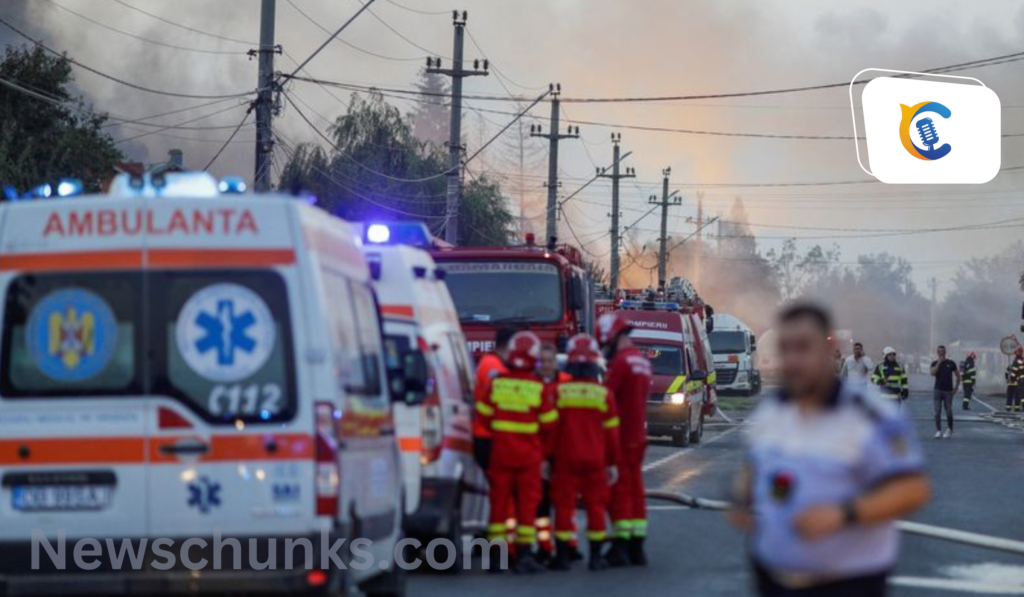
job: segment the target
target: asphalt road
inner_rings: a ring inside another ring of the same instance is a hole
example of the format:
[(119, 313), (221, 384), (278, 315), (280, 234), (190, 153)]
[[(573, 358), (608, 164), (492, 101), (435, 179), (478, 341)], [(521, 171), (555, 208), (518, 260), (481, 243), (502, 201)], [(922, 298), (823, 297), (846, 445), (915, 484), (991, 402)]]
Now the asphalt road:
[[(411, 578), (410, 591), (414, 597), (521, 597), (525, 592), (538, 591), (546, 595), (607, 595), (635, 597), (646, 595), (742, 596), (751, 594), (742, 535), (733, 530), (720, 513), (685, 509), (671, 504), (650, 502), (649, 568), (588, 573), (581, 564), (571, 573), (549, 573), (530, 577), (484, 573), (478, 570), (454, 576), (420, 573)], [(934, 488), (934, 500), (912, 520), (940, 526), (1024, 540), (1024, 434), (978, 415), (992, 412), (977, 402), (970, 413), (961, 412), (957, 395), (957, 427), (952, 439), (933, 439), (932, 405), (928, 377), (912, 379), (913, 394), (907, 403), (925, 448)], [(892, 580), (892, 595), (903, 597), (934, 595), (1024, 595), (1024, 557), (919, 537), (905, 537), (900, 562)], [(648, 488), (678, 491), (710, 498), (725, 498), (731, 476), (742, 462), (742, 411), (726, 413), (740, 425), (717, 424), (707, 427), (704, 444), (682, 450), (653, 439), (647, 455), (645, 476)], [(983, 399), (997, 407), (997, 399)]]

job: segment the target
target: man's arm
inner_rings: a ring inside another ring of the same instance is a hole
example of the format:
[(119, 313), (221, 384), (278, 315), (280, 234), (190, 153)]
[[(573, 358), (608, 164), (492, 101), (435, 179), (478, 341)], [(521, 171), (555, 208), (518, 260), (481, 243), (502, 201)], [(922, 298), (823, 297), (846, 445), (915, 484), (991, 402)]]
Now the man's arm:
[(958, 367), (954, 367), (953, 372), (956, 380), (954, 385), (953, 392), (954, 396), (958, 391), (962, 382), (962, 377)]
[(938, 368), (939, 362), (938, 360), (932, 362), (932, 364), (930, 368), (930, 372), (931, 376), (936, 376)]
[(745, 465), (735, 476), (732, 489), (733, 497), (733, 507), (727, 511), (729, 521), (737, 528), (745, 532), (752, 532), (755, 524), (751, 509), (752, 497), (752, 472), (749, 465)]
[[(812, 541), (827, 537), (841, 530), (849, 524), (867, 526), (891, 521), (912, 513), (924, 505), (930, 499), (931, 493), (930, 483), (922, 472), (893, 478), (848, 504), (838, 505), (833, 504), (815, 506), (807, 509), (796, 518), (794, 525), (797, 532), (802, 538)], [(852, 520), (848, 520), (848, 510), (852, 516)]]

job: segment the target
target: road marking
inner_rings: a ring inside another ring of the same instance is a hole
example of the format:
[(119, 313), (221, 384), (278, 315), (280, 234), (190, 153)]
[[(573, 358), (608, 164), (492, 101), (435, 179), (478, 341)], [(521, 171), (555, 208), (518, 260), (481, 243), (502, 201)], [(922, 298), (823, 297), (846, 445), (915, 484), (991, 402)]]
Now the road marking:
[(690, 507), (681, 505), (648, 505), (646, 508), (647, 511), (655, 511), (678, 510), (693, 510)]
[(993, 412), (998, 412), (998, 410), (979, 398), (975, 397), (972, 397), (972, 400), (977, 402), (979, 403)]
[(697, 446), (681, 449), (670, 455), (643, 465), (642, 472), (646, 472), (662, 466), (684, 455), (701, 446), (705, 446), (715, 442), (735, 431), (742, 425), (731, 428)]
[(1007, 595), (1024, 595), (1024, 586), (944, 578), (915, 577), (907, 576), (896, 576), (889, 579), (889, 585), (898, 586), (980, 594)]

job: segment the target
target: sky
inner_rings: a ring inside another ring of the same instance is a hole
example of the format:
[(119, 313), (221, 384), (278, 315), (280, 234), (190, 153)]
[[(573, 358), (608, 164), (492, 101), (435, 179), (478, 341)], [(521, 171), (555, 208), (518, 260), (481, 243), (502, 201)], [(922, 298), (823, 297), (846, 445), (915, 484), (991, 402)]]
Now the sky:
[[(843, 82), (865, 67), (918, 70), (1024, 51), (1024, 2), (929, 0), (820, 2), (815, 0), (460, 0), (379, 0), (306, 68), (316, 78), (386, 87), (411, 87), (427, 55), (450, 57), (452, 42), (451, 8), (469, 11), (466, 58), (489, 58), (493, 74), (465, 80), (466, 94), (534, 96), (552, 82), (559, 82), (565, 98), (711, 94)], [(879, 184), (762, 187), (738, 185), (870, 180), (858, 166), (852, 140), (757, 139), (642, 131), (580, 123), (581, 139), (564, 141), (560, 151), (561, 194), (571, 193), (611, 159), (610, 133), (618, 131), (638, 178), (623, 182), (621, 211), (641, 244), (657, 238), (657, 215), (646, 216), (648, 196), (661, 190), (661, 169), (672, 166), (671, 188), (680, 190), (684, 205), (671, 211), (669, 233), (677, 238), (692, 233), (698, 192), (702, 192), (706, 215), (723, 214), (741, 196), (761, 250), (778, 247), (786, 237), (798, 237), (800, 247), (837, 243), (846, 262), (858, 255), (888, 251), (911, 261), (920, 288), (934, 275), (941, 293), (964, 259), (992, 254), (1019, 238), (1024, 226), (927, 234), (878, 236), (875, 230), (938, 228), (1024, 218), (1020, 200), (1024, 171), (1005, 172), (986, 185), (894, 186)], [(89, 66), (146, 87), (194, 95), (231, 94), (256, 88), (256, 63), (244, 55), (258, 40), (260, 0), (4, 0), (0, 15)], [(849, 93), (842, 88), (749, 98), (643, 103), (564, 103), (563, 120), (709, 131), (851, 137)], [(196, 126), (203, 130), (156, 130), (133, 124), (109, 129), (130, 158), (161, 162), (170, 148), (183, 148), (187, 167), (204, 168), (243, 117), (246, 108), (236, 100), (195, 108), (214, 101), (147, 94), (78, 70), (77, 88), (96, 108), (128, 119), (191, 107), (195, 109), (152, 121)], [(320, 43), (359, 8), (359, 0), (277, 0), (277, 40), (285, 50), (275, 67), (288, 72)], [(569, 202), (566, 213), (588, 252), (601, 256), (608, 253), (609, 182), (599, 181)], [(956, 73), (978, 77), (1001, 97), (1003, 133), (1024, 133), (1024, 61)], [(295, 82), (287, 90), (298, 102), (307, 104), (320, 128), (343, 111), (348, 92)], [(469, 100), (464, 132), (470, 151), (507, 121), (507, 116), (473, 113), (474, 109), (510, 110), (509, 102)], [(210, 171), (252, 177), (254, 128), (244, 126)], [(287, 105), (274, 128), (293, 143), (319, 139)], [(1003, 167), (1024, 165), (1024, 137), (1009, 137), (1003, 141)], [(474, 172), (512, 170), (499, 148), (486, 153)], [(164, 23), (130, 8), (139, 8), (177, 24), (235, 40), (227, 41)], [(543, 195), (543, 152), (532, 183), (537, 199)], [(532, 113), (547, 117), (546, 103)]]

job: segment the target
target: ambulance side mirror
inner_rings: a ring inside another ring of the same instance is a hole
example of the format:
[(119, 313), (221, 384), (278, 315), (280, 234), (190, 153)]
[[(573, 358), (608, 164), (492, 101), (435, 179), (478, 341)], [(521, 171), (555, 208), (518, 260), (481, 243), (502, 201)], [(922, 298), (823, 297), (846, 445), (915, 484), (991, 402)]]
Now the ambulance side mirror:
[(706, 371), (700, 370), (691, 371), (690, 378), (691, 381), (706, 381), (708, 375)]

